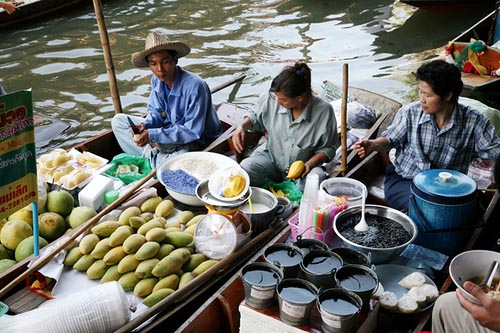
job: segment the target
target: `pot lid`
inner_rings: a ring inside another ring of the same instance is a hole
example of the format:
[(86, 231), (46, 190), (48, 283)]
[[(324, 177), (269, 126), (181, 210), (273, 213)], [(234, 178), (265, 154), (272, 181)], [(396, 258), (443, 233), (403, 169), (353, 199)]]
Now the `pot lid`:
[(237, 231), (231, 220), (227, 216), (216, 213), (210, 213), (199, 221), (195, 231), (194, 238), (196, 249), (210, 259), (221, 259), (233, 252), (236, 246), (237, 238)]
[(477, 185), (475, 181), (470, 177), (458, 171), (445, 169), (429, 169), (421, 172), (414, 177), (413, 182), (418, 189), (426, 193), (436, 195), (447, 197), (461, 197), (469, 195), (476, 191)]

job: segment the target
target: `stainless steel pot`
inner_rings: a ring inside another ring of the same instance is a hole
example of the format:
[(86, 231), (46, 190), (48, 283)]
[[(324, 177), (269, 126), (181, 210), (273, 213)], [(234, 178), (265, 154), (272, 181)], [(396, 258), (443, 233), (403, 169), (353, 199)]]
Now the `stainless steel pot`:
[[(258, 187), (251, 187), (251, 195), (249, 200), (240, 210), (250, 218), (254, 235), (258, 234), (268, 228), (269, 224), (283, 211), (285, 207), (279, 203), (275, 195), (269, 191)], [(252, 208), (255, 210), (252, 212)]]

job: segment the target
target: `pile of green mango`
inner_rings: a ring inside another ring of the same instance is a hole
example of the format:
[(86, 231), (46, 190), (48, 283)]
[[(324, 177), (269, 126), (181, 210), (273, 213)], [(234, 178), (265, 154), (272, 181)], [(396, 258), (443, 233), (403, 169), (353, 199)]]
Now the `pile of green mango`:
[(197, 224), (206, 214), (195, 215), (192, 211), (184, 211), (176, 213), (176, 218), (166, 220), (175, 213), (173, 201), (158, 196), (147, 199), (140, 207), (136, 206), (129, 207), (122, 211), (117, 221), (104, 221), (94, 226), (81, 240), (77, 246), (69, 250), (64, 262), (65, 266), (70, 266), (79, 271), (85, 272), (89, 279), (98, 280), (102, 283), (117, 280), (126, 291), (133, 291), (136, 296), (144, 298), (143, 303), (149, 308), (178, 289), (183, 287), (196, 277), (218, 262), (218, 260), (209, 259), (200, 253), (196, 253), (194, 242), (194, 232)]

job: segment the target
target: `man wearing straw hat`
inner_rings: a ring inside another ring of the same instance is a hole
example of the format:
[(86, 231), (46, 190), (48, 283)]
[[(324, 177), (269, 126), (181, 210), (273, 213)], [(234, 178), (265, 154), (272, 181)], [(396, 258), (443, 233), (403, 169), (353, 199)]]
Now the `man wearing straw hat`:
[(129, 154), (148, 157), (153, 168), (159, 167), (163, 161), (173, 154), (195, 150), (201, 150), (210, 143), (222, 133), (221, 123), (213, 107), (211, 95), (208, 85), (197, 75), (183, 69), (177, 65), (179, 59), (190, 53), (190, 47), (181, 42), (171, 41), (166, 34), (154, 31), (149, 33), (146, 39), (144, 51), (132, 53), (131, 61), (137, 68), (149, 67), (153, 74), (151, 81), (152, 89), (149, 98), (146, 118), (134, 116), (128, 116), (136, 126), (135, 133), (131, 129), (129, 122), (126, 114), (116, 114), (112, 121), (112, 129), (123, 151)]

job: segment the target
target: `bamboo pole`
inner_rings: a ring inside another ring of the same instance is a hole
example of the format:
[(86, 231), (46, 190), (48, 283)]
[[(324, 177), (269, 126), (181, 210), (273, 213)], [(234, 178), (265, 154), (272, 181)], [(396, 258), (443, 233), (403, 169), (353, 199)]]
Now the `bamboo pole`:
[(343, 67), (343, 89), (341, 111), (341, 144), (342, 150), (341, 148), (342, 155), (341, 166), (342, 176), (345, 176), (347, 169), (347, 127), (346, 123), (347, 115), (347, 109), (348, 87), (348, 64), (344, 62)]
[(114, 66), (112, 58), (108, 36), (103, 13), (102, 8), (102, 4), (100, 0), (93, 0), (94, 8), (98, 25), (102, 49), (103, 49), (104, 56), (111, 94), (115, 110), (115, 113), (123, 113), (116, 79)]

